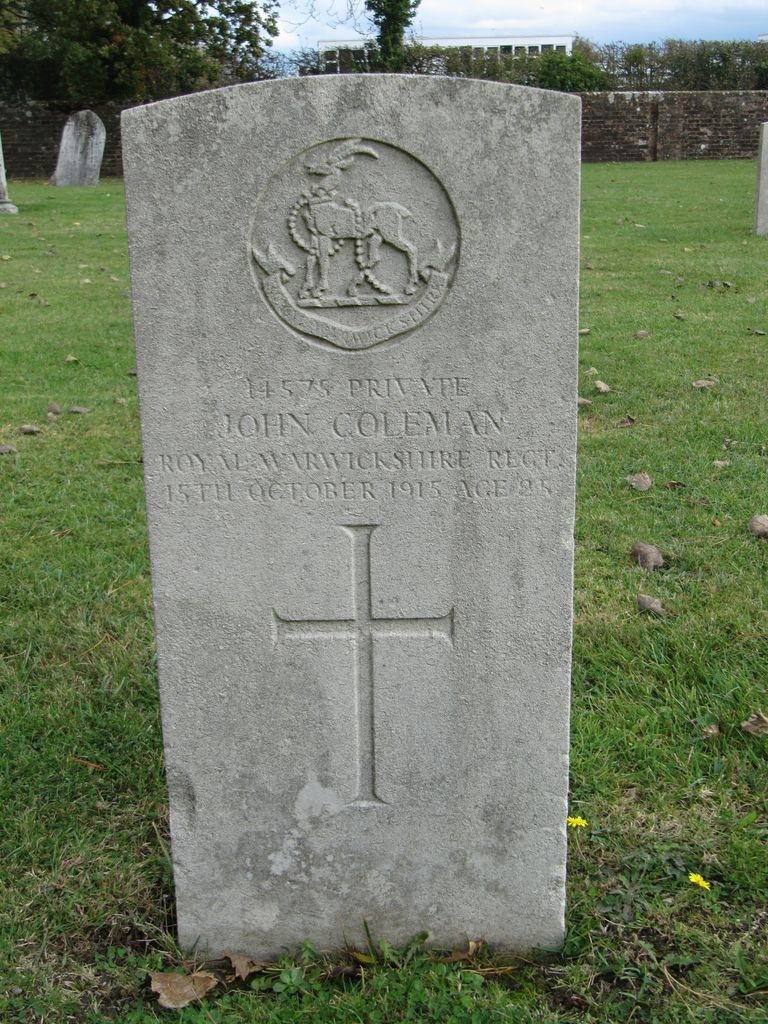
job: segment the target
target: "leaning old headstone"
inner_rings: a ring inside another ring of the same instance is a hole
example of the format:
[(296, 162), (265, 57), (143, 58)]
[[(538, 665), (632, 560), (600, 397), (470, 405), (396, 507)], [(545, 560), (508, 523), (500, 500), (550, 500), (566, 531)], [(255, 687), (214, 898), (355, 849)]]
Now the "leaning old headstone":
[(768, 235), (768, 123), (763, 123), (760, 127), (755, 208), (755, 219), (754, 232), (759, 235)]
[(2, 143), (2, 138), (0, 135), (0, 213), (10, 214), (14, 214), (18, 213), (18, 209), (10, 200), (7, 189), (6, 173), (3, 154)]
[(307, 939), (324, 948), (364, 940), (364, 920), (374, 935), (401, 944), (423, 928), (443, 948), (481, 935), (492, 945), (517, 950), (558, 947), (563, 937), (576, 392), (579, 99), (486, 82), (396, 76), (331, 76), (243, 86), (174, 99), (127, 111), (123, 119), (135, 318), (159, 663), (180, 941), (212, 956), (230, 948), (264, 958)]
[(106, 137), (106, 131), (103, 123), (97, 114), (89, 110), (84, 110), (73, 114), (68, 119), (63, 130), (59, 150), (57, 164), (51, 183), (58, 186), (90, 186), (98, 184)]

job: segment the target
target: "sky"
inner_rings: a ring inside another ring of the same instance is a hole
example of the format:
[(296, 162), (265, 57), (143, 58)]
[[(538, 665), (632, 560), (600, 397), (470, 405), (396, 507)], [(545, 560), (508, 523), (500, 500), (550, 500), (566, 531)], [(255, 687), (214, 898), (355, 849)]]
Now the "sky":
[[(618, 42), (650, 42), (668, 38), (693, 39), (755, 39), (762, 34), (768, 34), (768, 6), (764, 0), (736, 0), (732, 3), (713, 0), (545, 0), (514, 4), (506, 0), (422, 0), (413, 27), (416, 35), (429, 37), (507, 35), (581, 35), (597, 43)], [(287, 49), (315, 46), (318, 39), (350, 39), (370, 33), (365, 17), (358, 17), (356, 23), (343, 20), (350, 2), (362, 8), (362, 0), (281, 0), (280, 36), (275, 41), (276, 48)]]

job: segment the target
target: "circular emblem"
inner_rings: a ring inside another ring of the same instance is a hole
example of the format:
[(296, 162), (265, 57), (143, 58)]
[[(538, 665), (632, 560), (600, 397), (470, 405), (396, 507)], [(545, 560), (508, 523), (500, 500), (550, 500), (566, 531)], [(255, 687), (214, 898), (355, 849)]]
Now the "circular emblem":
[(345, 350), (363, 350), (414, 329), (435, 311), (446, 296), (455, 272), (459, 246), (459, 229), (455, 213), (444, 187), (424, 164), (402, 150), (380, 141), (348, 138), (322, 142), (297, 155), (272, 178), (256, 204), (249, 241), (249, 259), (256, 282), (265, 299), (281, 320), (302, 334)]

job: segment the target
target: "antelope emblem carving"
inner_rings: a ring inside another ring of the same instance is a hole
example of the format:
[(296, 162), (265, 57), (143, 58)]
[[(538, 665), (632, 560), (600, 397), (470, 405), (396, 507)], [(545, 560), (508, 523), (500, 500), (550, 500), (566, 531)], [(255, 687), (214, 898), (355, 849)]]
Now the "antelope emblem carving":
[(408, 277), (404, 290), (405, 295), (412, 295), (417, 290), (419, 278), (417, 247), (408, 237), (404, 223), (413, 215), (400, 203), (381, 201), (364, 208), (352, 199), (340, 197), (337, 186), (340, 173), (349, 166), (357, 155), (366, 155), (378, 159), (378, 154), (371, 148), (352, 141), (336, 148), (328, 161), (318, 165), (306, 165), (309, 173), (320, 176), (323, 180), (303, 193), (290, 211), (288, 225), (292, 240), (307, 254), (305, 274), (298, 301), (313, 304), (328, 294), (331, 260), (347, 241), (353, 242), (357, 274), (347, 287), (346, 295), (353, 302), (360, 286), (366, 283), (382, 296), (390, 297), (390, 301), (406, 301), (396, 297), (394, 289), (376, 277), (375, 270), (382, 257), (382, 246), (387, 245), (403, 253), (407, 261)]

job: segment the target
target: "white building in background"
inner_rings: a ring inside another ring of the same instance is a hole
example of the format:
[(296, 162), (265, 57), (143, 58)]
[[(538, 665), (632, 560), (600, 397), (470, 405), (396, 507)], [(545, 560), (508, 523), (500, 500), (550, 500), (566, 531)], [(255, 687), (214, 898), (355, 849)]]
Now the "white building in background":
[[(460, 37), (418, 37), (414, 40), (421, 45), (430, 47), (471, 49), (476, 55), (485, 54), (493, 54), (503, 56), (539, 55), (547, 52), (571, 53), (575, 37), (571, 35), (554, 35), (550, 36), (502, 36)], [(340, 54), (342, 61), (344, 55), (352, 56), (355, 51), (359, 51), (372, 44), (375, 40), (368, 38), (359, 38), (352, 40), (319, 40), (317, 46), (327, 71), (340, 70)]]

